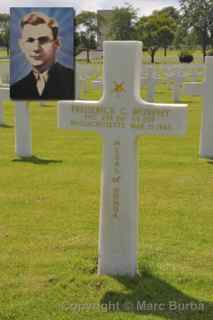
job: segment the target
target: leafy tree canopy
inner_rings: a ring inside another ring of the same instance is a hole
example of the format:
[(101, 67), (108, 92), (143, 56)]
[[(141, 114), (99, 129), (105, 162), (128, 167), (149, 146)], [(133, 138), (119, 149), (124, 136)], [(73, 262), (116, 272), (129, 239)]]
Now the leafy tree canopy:
[(179, 0), (181, 9), (182, 18), (183, 26), (184, 24), (189, 31), (192, 29), (196, 32), (199, 42), (203, 49), (203, 54), (205, 58), (207, 48), (213, 37), (213, 0)]
[(97, 22), (97, 15), (95, 12), (89, 11), (82, 11), (76, 18), (76, 24), (77, 30), (75, 38), (75, 42), (77, 46), (76, 49), (76, 53), (78, 53), (83, 50), (86, 50), (87, 56), (87, 62), (91, 61), (90, 60), (90, 50), (96, 48), (96, 38), (98, 29)]
[(137, 10), (132, 7), (131, 5), (127, 4), (127, 6), (123, 7), (115, 7), (112, 14), (110, 24), (110, 29), (109, 34), (112, 40), (133, 40), (135, 36), (135, 24), (137, 20)]

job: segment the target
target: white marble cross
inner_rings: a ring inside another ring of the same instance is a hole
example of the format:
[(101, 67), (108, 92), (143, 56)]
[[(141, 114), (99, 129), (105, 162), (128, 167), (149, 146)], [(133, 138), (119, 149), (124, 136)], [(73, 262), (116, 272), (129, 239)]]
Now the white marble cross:
[(1, 87), (0, 88), (0, 124), (1, 126), (4, 125), (4, 109), (3, 105), (4, 101), (9, 99), (9, 88)]
[(183, 85), (183, 95), (196, 96), (202, 96), (204, 92), (203, 91), (203, 83), (201, 82), (185, 82)]
[[(160, 81), (160, 77), (155, 76), (154, 71), (153, 69), (149, 69), (149, 71), (148, 75), (140, 78), (140, 85), (142, 89), (145, 86), (147, 86), (147, 93), (146, 97), (149, 102), (153, 102), (155, 97), (156, 90), (156, 86), (159, 81)], [(103, 88), (103, 80), (94, 80), (93, 82), (92, 80), (93, 89), (95, 90), (98, 88)]]
[(202, 87), (203, 97), (204, 101), (203, 108), (202, 121), (200, 139), (200, 156), (204, 158), (213, 158), (213, 58), (212, 56), (208, 56), (207, 58), (206, 56), (206, 70), (205, 81)]
[(17, 156), (23, 158), (27, 158), (32, 156), (32, 131), (30, 121), (29, 103), (26, 101), (15, 101), (16, 105), (16, 118), (15, 116), (16, 124), (15, 147), (15, 151)]
[[(21, 101), (15, 101), (16, 107), (15, 105), (16, 110), (15, 117), (16, 130), (15, 137), (15, 151), (17, 156), (22, 157), (28, 157), (32, 156), (32, 145), (31, 130), (29, 112), (27, 105), (27, 102)], [(10, 91), (9, 87), (1, 87), (0, 90), (0, 125), (4, 125), (2, 102), (10, 99)]]
[(173, 80), (173, 87), (172, 85), (173, 91), (173, 98), (174, 102), (179, 102), (180, 100), (181, 92), (182, 88), (182, 84), (184, 80), (184, 76), (181, 69), (177, 68), (174, 76), (170, 77), (170, 81)]
[(147, 86), (147, 95), (146, 97), (149, 102), (153, 102), (155, 97), (156, 90), (156, 86), (159, 81), (160, 81), (160, 77), (157, 76), (156, 77), (154, 68), (149, 68), (147, 77), (141, 77), (141, 85), (142, 89), (146, 84)]
[(140, 97), (140, 75), (142, 46), (141, 42), (131, 41), (106, 41), (104, 45), (104, 77), (103, 96), (100, 101), (62, 101), (58, 103), (58, 124), (59, 128), (90, 130), (98, 132), (103, 136), (104, 144), (100, 219), (99, 242), (99, 251), (98, 274), (122, 275), (126, 274), (132, 276), (136, 274), (137, 267), (136, 263), (138, 216), (137, 153), (137, 136), (142, 135), (171, 135), (184, 134), (186, 127), (186, 105), (154, 104), (143, 101)]
[(93, 89), (95, 90), (99, 88), (103, 88), (103, 80), (99, 79), (100, 80), (93, 80), (92, 83)]
[(200, 137), (200, 156), (203, 158), (213, 158), (213, 85), (212, 87), (213, 81), (213, 56), (207, 56), (205, 64), (206, 68), (205, 69), (205, 78), (204, 82), (189, 82), (184, 83), (184, 94), (192, 96), (202, 96), (204, 101), (203, 108), (202, 121)]
[[(196, 96), (201, 96), (204, 94), (203, 89), (203, 83), (201, 82), (195, 81), (191, 81), (189, 82), (184, 82), (183, 85), (183, 95)], [(194, 80), (195, 79), (200, 76), (200, 77), (203, 76), (203, 72), (204, 68), (203, 65), (195, 65), (195, 67), (191, 67), (191, 76)]]

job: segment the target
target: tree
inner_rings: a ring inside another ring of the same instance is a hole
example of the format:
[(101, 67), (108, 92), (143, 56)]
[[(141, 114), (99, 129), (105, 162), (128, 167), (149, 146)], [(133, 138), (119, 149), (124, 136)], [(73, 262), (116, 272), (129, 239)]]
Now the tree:
[(0, 24), (2, 27), (2, 24), (7, 23), (9, 20), (9, 15), (7, 14), (1, 14), (0, 12)]
[(179, 0), (180, 2), (181, 11), (182, 15), (183, 23), (189, 31), (193, 29), (197, 35), (200, 44), (202, 48), (204, 61), (208, 46), (210, 43), (213, 36), (212, 34), (213, 26), (213, 0)]
[(157, 51), (160, 47), (164, 48), (165, 56), (166, 54), (167, 48), (171, 45), (174, 38), (174, 34), (177, 27), (175, 20), (167, 15), (167, 13), (159, 11), (154, 11), (153, 14), (147, 17), (142, 17), (138, 22), (136, 26), (138, 40), (143, 41), (144, 45), (148, 50), (151, 57), (151, 62), (154, 63), (155, 55)]
[(96, 49), (97, 45), (96, 39), (95, 38), (95, 34), (91, 34), (89, 37), (86, 31), (81, 31), (79, 34), (80, 45), (79, 52), (80, 52), (84, 49), (86, 49), (87, 57), (87, 63), (91, 62), (90, 61), (90, 50), (92, 50)]
[(154, 63), (154, 61), (155, 55), (160, 46), (159, 37), (159, 33), (158, 35), (159, 30), (159, 26), (157, 22), (157, 20), (155, 16), (150, 16), (148, 17), (142, 17), (137, 24), (136, 29), (137, 27), (137, 36), (138, 40), (141, 40), (148, 51), (151, 57), (151, 62)]
[(167, 53), (167, 48), (171, 45), (172, 45), (179, 22), (179, 14), (177, 10), (173, 7), (167, 7), (159, 11), (154, 11), (153, 14), (154, 15), (158, 18), (159, 30), (159, 38), (161, 45), (164, 49), (164, 54), (166, 57)]
[(98, 27), (97, 26), (97, 16), (95, 12), (87, 11), (82, 11), (76, 18), (76, 23), (77, 29), (79, 29), (78, 33), (76, 35), (76, 40), (79, 45), (79, 46), (78, 50), (82, 51), (84, 49), (86, 50), (87, 56), (87, 61), (89, 64), (90, 60), (90, 50), (96, 48), (96, 39)]
[(163, 14), (171, 18), (177, 23), (179, 22), (180, 16), (179, 12), (175, 7), (169, 6), (170, 7), (166, 7), (162, 9), (159, 11), (157, 11), (161, 14)]
[(0, 34), (0, 41), (1, 45), (7, 48), (7, 53), (9, 56), (9, 15), (5, 14), (0, 14), (0, 26), (2, 30)]
[(187, 30), (185, 26), (181, 24), (180, 24), (177, 29), (176, 33), (175, 34), (174, 45), (176, 49), (194, 49), (198, 44), (199, 43), (198, 38), (196, 33), (193, 29), (189, 30)]
[(80, 33), (75, 31), (74, 36), (74, 54), (75, 56), (81, 53), (82, 50), (81, 45), (80, 37)]
[(162, 26), (159, 30), (158, 35), (159, 33), (159, 40), (161, 45), (164, 49), (164, 55), (166, 58), (167, 54), (167, 49), (169, 45), (173, 42), (175, 34), (168, 26)]
[(10, 47), (9, 40), (9, 24), (8, 22), (5, 26), (4, 32), (3, 32), (2, 36), (2, 40), (3, 46), (5, 46), (7, 50), (7, 55), (9, 56)]
[(113, 9), (112, 18), (111, 16), (110, 23), (110, 28), (109, 34), (112, 40), (133, 40), (135, 37), (135, 29), (134, 27), (137, 20), (137, 10), (132, 7), (131, 5), (127, 5), (126, 7), (117, 7)]

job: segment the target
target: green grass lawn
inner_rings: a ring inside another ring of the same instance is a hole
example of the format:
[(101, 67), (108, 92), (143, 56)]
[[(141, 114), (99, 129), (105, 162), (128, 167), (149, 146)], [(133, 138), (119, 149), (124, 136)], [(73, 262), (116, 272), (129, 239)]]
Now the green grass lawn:
[(6, 48), (0, 48), (0, 58), (7, 58), (7, 52)]
[[(164, 54), (164, 50), (163, 49), (159, 49), (156, 53), (155, 58), (155, 63), (160, 64), (158, 63), (169, 64), (174, 64), (179, 63), (179, 55), (181, 50), (168, 49), (167, 51), (167, 55), (165, 58)], [(190, 51), (192, 54), (194, 58), (193, 64), (194, 63), (199, 64), (203, 63), (202, 51), (198, 49), (195, 49)], [(144, 52), (143, 54), (144, 60), (146, 63), (151, 63), (151, 58), (148, 52)]]
[[(155, 60), (156, 58), (156, 63), (159, 63), (160, 61), (163, 63), (177, 63), (178, 61), (178, 56), (180, 52), (180, 50), (168, 49), (167, 52), (167, 58), (164, 57), (164, 51), (163, 49), (159, 49), (156, 53)], [(192, 50), (192, 54), (194, 55), (195, 63), (202, 63), (202, 51), (198, 49), (194, 49), (196, 50)], [(6, 48), (1, 48), (0, 51), (0, 58), (8, 58)], [(146, 62), (150, 63), (150, 56), (147, 52), (143, 52)], [(86, 63), (85, 59), (77, 62)], [(168, 62), (167, 60), (168, 57)]]
[[(167, 55), (165, 58), (164, 54), (164, 50), (162, 49), (158, 49), (155, 55), (155, 64), (175, 64), (179, 63), (179, 55), (181, 51), (181, 50), (172, 49), (168, 49), (167, 51)], [(198, 64), (202, 64), (203, 62), (203, 58), (202, 51), (199, 49), (193, 49), (195, 50), (190, 50), (191, 54), (193, 55), (194, 59), (192, 63)], [(151, 63), (151, 59), (150, 54), (146, 51), (144, 52), (143, 53), (143, 61), (145, 64), (149, 64)], [(78, 55), (76, 58), (76, 60), (80, 63), (86, 64), (86, 60), (84, 59), (80, 59)], [(95, 63), (95, 60), (92, 60), (92, 58), (91, 58), (91, 62)], [(101, 61), (100, 59), (99, 62)]]
[[(133, 279), (121, 277), (97, 276), (98, 235), (102, 146), (102, 140), (97, 134), (77, 131), (68, 131), (56, 128), (56, 106), (40, 107), (34, 104), (31, 109), (33, 140), (33, 158), (24, 161), (15, 157), (14, 146), (14, 109), (9, 102), (5, 107), (5, 127), (0, 127), (0, 205), (0, 320), (45, 320), (96, 319), (134, 319), (155, 320), (160, 319), (183, 320), (213, 320), (213, 277), (212, 224), (213, 200), (212, 196), (213, 184), (213, 162), (199, 159), (198, 155), (201, 112), (201, 99), (184, 97), (183, 101), (189, 103), (189, 128), (185, 137), (148, 137), (140, 138), (138, 144), (140, 193), (140, 212), (138, 264), (139, 274)], [(157, 101), (172, 101), (171, 95), (166, 86), (158, 86)], [(97, 99), (100, 95), (100, 91), (90, 92), (86, 98)]]

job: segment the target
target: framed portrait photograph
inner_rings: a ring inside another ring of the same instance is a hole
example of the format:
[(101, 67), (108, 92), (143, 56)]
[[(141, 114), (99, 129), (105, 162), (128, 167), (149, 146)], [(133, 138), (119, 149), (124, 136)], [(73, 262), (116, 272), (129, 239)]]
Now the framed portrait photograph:
[(75, 69), (74, 46), (74, 22), (75, 12), (73, 8), (57, 7), (52, 8), (38, 7), (34, 8), (16, 7), (10, 8), (10, 49), (11, 53), (10, 66), (10, 98), (16, 100), (75, 100)]

